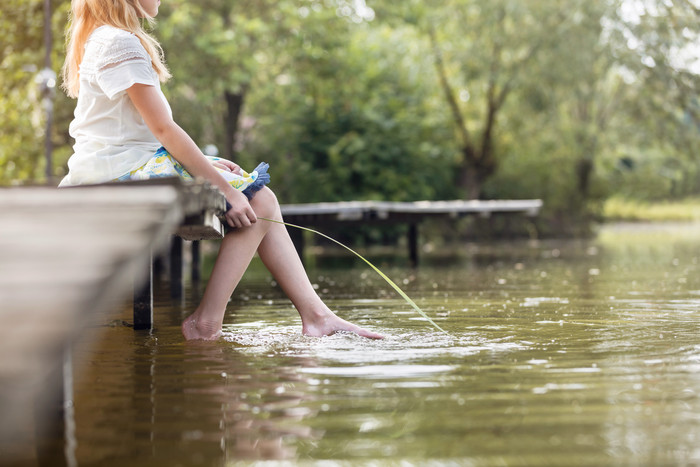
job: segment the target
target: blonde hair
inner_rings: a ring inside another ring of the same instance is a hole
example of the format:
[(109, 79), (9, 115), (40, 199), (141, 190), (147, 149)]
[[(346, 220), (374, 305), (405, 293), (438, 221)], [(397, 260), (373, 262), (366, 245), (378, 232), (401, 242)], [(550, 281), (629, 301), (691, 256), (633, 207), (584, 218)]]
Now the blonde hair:
[(140, 18), (145, 19), (148, 24), (153, 24), (154, 19), (148, 15), (141, 5), (138, 0), (72, 0), (70, 20), (67, 30), (67, 51), (66, 58), (62, 71), (63, 81), (62, 86), (70, 97), (77, 97), (79, 90), (79, 68), (83, 58), (85, 45), (91, 33), (99, 26), (108, 25), (133, 33), (138, 38), (150, 57), (154, 68), (158, 75), (161, 82), (166, 81), (171, 76), (165, 65), (162, 48), (156, 39), (147, 33), (142, 25)]

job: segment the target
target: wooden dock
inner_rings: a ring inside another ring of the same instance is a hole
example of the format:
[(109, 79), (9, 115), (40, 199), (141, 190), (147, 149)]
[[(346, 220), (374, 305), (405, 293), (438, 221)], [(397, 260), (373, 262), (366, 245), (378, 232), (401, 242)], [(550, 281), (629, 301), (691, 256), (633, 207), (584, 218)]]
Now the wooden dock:
[[(139, 289), (149, 275), (152, 253), (166, 250), (175, 231), (187, 238), (216, 238), (222, 231), (218, 217), (224, 206), (223, 196), (207, 184), (168, 180), (160, 183), (138, 184), (116, 184), (66, 189), (44, 188), (16, 188), (0, 189), (0, 315), (3, 325), (0, 329), (0, 457), (9, 462), (8, 450), (17, 440), (18, 430), (37, 410), (41, 415), (43, 403), (53, 405), (51, 411), (57, 413), (54, 394), (60, 394), (70, 380), (69, 346), (89, 321), (89, 315), (120, 306), (133, 294), (135, 282)], [(51, 400), (41, 399), (48, 394)]]

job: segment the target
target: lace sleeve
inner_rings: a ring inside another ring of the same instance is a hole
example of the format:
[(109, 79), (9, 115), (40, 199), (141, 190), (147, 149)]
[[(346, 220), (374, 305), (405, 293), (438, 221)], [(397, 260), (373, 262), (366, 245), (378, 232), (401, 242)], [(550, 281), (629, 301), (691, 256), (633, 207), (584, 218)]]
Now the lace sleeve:
[(124, 31), (120, 31), (115, 36), (103, 42), (99, 57), (95, 64), (97, 82), (108, 98), (113, 99), (119, 94), (137, 83), (149, 85), (157, 85), (158, 81), (157, 75), (152, 67), (150, 57), (139, 41), (137, 37)]

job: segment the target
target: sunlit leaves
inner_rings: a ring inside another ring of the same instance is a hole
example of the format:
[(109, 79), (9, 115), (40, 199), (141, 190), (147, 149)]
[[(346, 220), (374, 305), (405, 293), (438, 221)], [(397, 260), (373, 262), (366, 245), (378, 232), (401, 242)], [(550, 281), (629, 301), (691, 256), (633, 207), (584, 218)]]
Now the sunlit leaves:
[[(24, 181), (45, 181), (44, 129), (46, 120), (40, 87), (36, 80), (44, 64), (44, 13), (42, 0), (8, 0), (3, 2), (0, 12), (0, 104), (0, 184), (18, 183)], [(65, 0), (53, 0), (53, 19), (54, 48), (51, 55), (54, 69), (58, 69), (62, 63), (63, 26), (69, 2)], [(68, 121), (64, 121), (66, 98), (57, 97), (56, 119), (67, 127)], [(67, 144), (64, 127), (55, 128), (51, 137), (55, 144)], [(59, 149), (59, 155), (65, 154), (65, 150)], [(60, 165), (65, 161), (59, 157)], [(57, 174), (62, 173), (59, 166)]]
[[(491, 0), (169, 0), (163, 3), (154, 34), (162, 40), (174, 78), (164, 86), (177, 120), (201, 146), (214, 143), (222, 152), (227, 140), (227, 95), (241, 98), (242, 112), (236, 126), (235, 158), (246, 166), (265, 160), (271, 161), (275, 188), (286, 202), (369, 198), (402, 200), (458, 196), (456, 175), (467, 160), (482, 172), (480, 192), (485, 197), (544, 197), (547, 209), (570, 212), (574, 203), (590, 201), (617, 191), (642, 196), (673, 196), (700, 192), (696, 165), (700, 147), (697, 2), (688, 0)], [(43, 110), (34, 77), (41, 67), (43, 14), (40, 0), (6, 0), (0, 18), (0, 179), (5, 183), (15, 179), (42, 180)], [(54, 139), (61, 162), (71, 152), (67, 129), (74, 103), (58, 95)], [(59, 68), (68, 0), (54, 0), (54, 69)], [(450, 107), (435, 59), (439, 54), (455, 107)], [(314, 180), (311, 191), (299, 180)], [(584, 184), (581, 177), (586, 166), (590, 171)]]

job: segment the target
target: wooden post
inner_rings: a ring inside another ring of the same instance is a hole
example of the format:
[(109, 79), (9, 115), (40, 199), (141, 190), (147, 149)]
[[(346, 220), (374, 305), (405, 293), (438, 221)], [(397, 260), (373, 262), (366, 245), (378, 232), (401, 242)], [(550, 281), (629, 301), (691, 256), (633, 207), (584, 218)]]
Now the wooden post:
[(409, 253), (409, 258), (411, 267), (416, 267), (418, 264), (418, 223), (410, 223), (408, 227), (408, 233), (407, 237)]
[(191, 280), (193, 284), (198, 284), (201, 280), (201, 245), (199, 241), (193, 241), (191, 245), (192, 262), (191, 265)]
[(146, 276), (143, 284), (135, 284), (134, 291), (134, 304), (133, 308), (134, 322), (134, 330), (148, 330), (152, 329), (153, 323), (153, 265), (152, 254), (147, 257)]
[(170, 247), (170, 285), (171, 297), (175, 299), (180, 299), (183, 295), (183, 239), (178, 236), (173, 236)]

